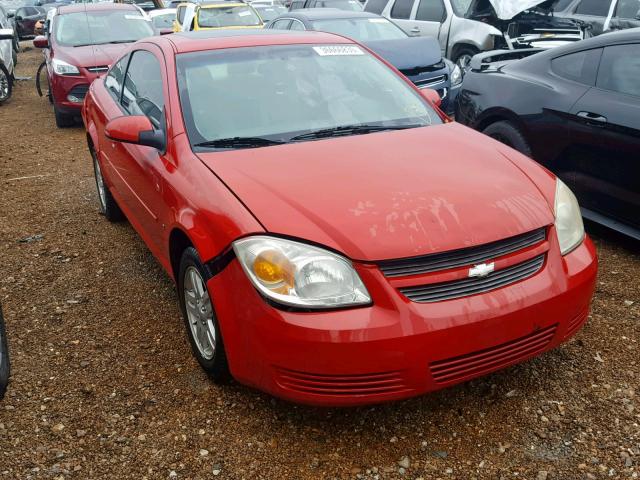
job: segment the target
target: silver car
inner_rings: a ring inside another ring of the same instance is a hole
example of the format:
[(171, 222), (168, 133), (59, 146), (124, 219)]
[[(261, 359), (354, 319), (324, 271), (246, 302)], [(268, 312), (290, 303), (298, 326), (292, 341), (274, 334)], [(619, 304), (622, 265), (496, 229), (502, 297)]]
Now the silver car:
[(576, 19), (586, 23), (591, 26), (591, 34), (596, 35), (609, 31), (640, 27), (640, 0), (561, 0), (556, 9), (555, 15), (560, 17)]
[(556, 18), (552, 13), (556, 1), (542, 0), (368, 0), (365, 6), (365, 11), (380, 14), (391, 19), (410, 35), (420, 35), (433, 36), (439, 40), (443, 55), (458, 63), (461, 67), (466, 68), (471, 58), (478, 52), (497, 49), (511, 49), (536, 47), (549, 48), (580, 40), (586, 37), (586, 27), (573, 20)]

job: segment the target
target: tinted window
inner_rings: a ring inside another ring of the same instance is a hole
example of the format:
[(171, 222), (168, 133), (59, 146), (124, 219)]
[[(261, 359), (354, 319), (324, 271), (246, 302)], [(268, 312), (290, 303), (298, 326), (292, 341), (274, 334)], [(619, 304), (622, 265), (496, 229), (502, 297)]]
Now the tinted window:
[(576, 10), (577, 14), (589, 15), (607, 17), (611, 3), (611, 0), (582, 0)]
[(157, 129), (161, 126), (162, 113), (164, 105), (164, 97), (160, 64), (154, 55), (144, 50), (140, 50), (133, 53), (125, 79), (122, 100), (122, 105), (130, 115), (147, 115)]
[(270, 28), (275, 29), (279, 29), (284, 30), (288, 29), (289, 23), (292, 21), (289, 19), (281, 19), (274, 22), (270, 25)]
[(605, 48), (603, 54), (598, 76), (597, 86), (604, 89), (640, 97), (640, 62), (640, 44), (632, 44), (630, 45), (623, 45), (613, 46)]
[(640, 13), (640, 0), (620, 0), (617, 6), (616, 16), (620, 18), (635, 19)]
[(300, 21), (294, 20), (289, 28), (291, 30), (305, 30), (305, 28), (303, 24)]
[(441, 0), (420, 0), (416, 14), (415, 19), (424, 21), (441, 22), (446, 16), (446, 11), (444, 5)]
[(116, 101), (119, 101), (122, 87), (122, 84), (129, 56), (127, 55), (114, 64), (105, 78), (105, 86), (112, 95)]
[(24, 7), (26, 8), (22, 9), (22, 16), (30, 16), (37, 15), (41, 13), (37, 8), (33, 7)]
[(564, 78), (591, 86), (595, 84), (595, 77), (597, 69), (598, 61), (601, 50), (595, 49), (574, 53), (553, 59), (551, 63), (551, 67), (554, 73)]
[(413, 5), (414, 0), (396, 0), (391, 10), (391, 17), (399, 19), (409, 19)]
[(290, 10), (305, 8), (304, 7), (305, 0), (298, 0), (291, 3)]
[(387, 0), (369, 0), (366, 4), (364, 10), (368, 12), (379, 14), (381, 14), (387, 4)]

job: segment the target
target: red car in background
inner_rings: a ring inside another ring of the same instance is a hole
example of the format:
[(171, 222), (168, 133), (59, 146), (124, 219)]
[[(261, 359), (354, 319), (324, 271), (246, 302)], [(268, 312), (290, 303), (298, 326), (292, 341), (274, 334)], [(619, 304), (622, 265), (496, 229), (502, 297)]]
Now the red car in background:
[(34, 46), (45, 49), (50, 96), (54, 109), (56, 123), (58, 127), (72, 126), (80, 115), (80, 110), (89, 86), (93, 80), (106, 72), (114, 61), (121, 56), (129, 44), (145, 37), (154, 35), (154, 31), (150, 22), (137, 7), (127, 4), (99, 3), (95, 4), (81, 3), (72, 5), (59, 7), (53, 19), (50, 30), (46, 36), (35, 37)]
[(103, 79), (92, 83), (82, 111), (95, 171), (101, 211), (112, 222), (125, 215), (177, 284), (181, 307), (194, 356), (215, 381), (235, 379), (289, 400), (320, 405), (356, 405), (400, 399), (445, 387), (518, 363), (560, 345), (574, 335), (586, 320), (595, 284), (597, 264), (594, 245), (585, 234), (577, 201), (568, 188), (545, 169), (509, 147), (447, 119), (437, 106), (440, 97), (432, 90), (421, 91), (369, 50), (346, 38), (319, 32), (229, 31), (180, 33), (137, 42)]

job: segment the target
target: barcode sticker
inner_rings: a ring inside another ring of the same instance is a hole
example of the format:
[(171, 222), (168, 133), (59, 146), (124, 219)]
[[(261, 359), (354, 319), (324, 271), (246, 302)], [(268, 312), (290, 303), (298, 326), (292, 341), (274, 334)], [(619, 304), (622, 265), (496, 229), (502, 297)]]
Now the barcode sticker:
[(345, 56), (360, 55), (364, 55), (364, 52), (358, 46), (350, 45), (335, 45), (333, 46), (322, 46), (312, 47), (317, 54), (321, 56)]

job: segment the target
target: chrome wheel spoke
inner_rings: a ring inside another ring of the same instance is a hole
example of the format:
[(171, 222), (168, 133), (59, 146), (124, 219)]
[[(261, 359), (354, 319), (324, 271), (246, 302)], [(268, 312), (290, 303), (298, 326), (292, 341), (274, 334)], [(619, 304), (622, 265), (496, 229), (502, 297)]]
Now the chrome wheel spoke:
[(193, 267), (189, 267), (184, 277), (183, 294), (187, 319), (193, 340), (201, 356), (207, 360), (211, 360), (215, 356), (216, 342), (215, 323), (213, 309), (207, 288), (203, 279), (198, 270)]

